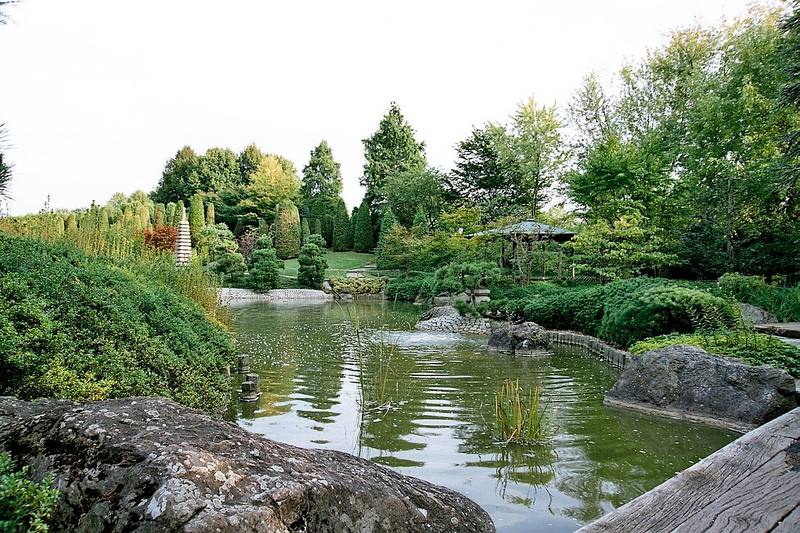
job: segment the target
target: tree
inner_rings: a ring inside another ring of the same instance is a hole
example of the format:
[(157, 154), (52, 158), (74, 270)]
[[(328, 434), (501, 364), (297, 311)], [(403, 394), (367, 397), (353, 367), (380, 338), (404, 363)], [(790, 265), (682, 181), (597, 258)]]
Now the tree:
[(313, 242), (313, 237), (322, 237), (315, 234), (310, 237), (311, 242), (303, 245), (298, 260), (299, 265), (297, 281), (300, 287), (315, 289), (321, 288), (327, 266), (327, 262), (320, 247)]
[(211, 225), (215, 225), (215, 211), (214, 204), (209, 201), (206, 208), (206, 224)]
[(154, 224), (156, 227), (165, 225), (166, 211), (165, 205), (163, 203), (159, 203), (155, 205), (154, 218)]
[(208, 260), (207, 270), (220, 276), (222, 282), (228, 285), (238, 285), (242, 280), (247, 270), (246, 262), (239, 250), (232, 232), (223, 224), (218, 224), (214, 226), (205, 226), (198, 236), (198, 250), (202, 256)]
[(202, 188), (198, 172), (199, 166), (199, 159), (193, 149), (187, 145), (180, 149), (166, 164), (159, 183), (152, 195), (154, 201), (163, 203), (176, 202), (181, 199), (189, 197)]
[(426, 163), (424, 152), (424, 143), (415, 141), (414, 131), (405, 119), (396, 103), (392, 102), (387, 113), (383, 117), (376, 132), (370, 137), (363, 140), (366, 161), (360, 182), (366, 189), (366, 198), (370, 209), (384, 201), (383, 188), (387, 178), (391, 175), (409, 171), (420, 171), (424, 170)]
[[(5, 144), (6, 134), (4, 124), (0, 124), (0, 198), (9, 198), (8, 191), (9, 186), (12, 176), (12, 165), (5, 160), (2, 152), (5, 148)], [(0, 21), (3, 21), (3, 17), (1, 16), (0, 17)], [(0, 15), (3, 13), (0, 10)]]
[(457, 144), (455, 168), (447, 178), (444, 184), (448, 197), (458, 199), (467, 204), (474, 204), (480, 207), (487, 220), (492, 220), (507, 212), (509, 206), (514, 204), (515, 200), (509, 181), (510, 176), (506, 166), (507, 162), (501, 157), (501, 146), (506, 143), (508, 133), (504, 126), (490, 123), (480, 128), (474, 128), (470, 136)]
[(164, 224), (170, 226), (174, 226), (174, 222), (176, 209), (176, 204), (173, 202), (169, 202), (166, 206), (166, 211), (165, 215)]
[(397, 221), (391, 208), (386, 208), (382, 217), (376, 249), (376, 261), (378, 268), (383, 269), (386, 267), (382, 265), (384, 261), (383, 252), (383, 242), (384, 238), (391, 230)]
[(520, 105), (513, 117), (509, 135), (505, 137), (505, 142), (500, 145), (501, 160), (518, 203), (529, 205), (530, 216), (535, 219), (540, 209), (548, 199), (547, 190), (558, 178), (565, 156), (562, 150), (560, 133), (561, 125), (557, 117), (555, 106), (538, 106), (533, 98)]
[[(184, 214), (185, 208), (183, 200), (177, 200), (176, 206), (172, 223), (173, 226), (178, 227), (182, 219)], [(127, 214), (126, 217), (127, 219)]]
[(286, 259), (293, 258), (298, 256), (301, 244), (301, 230), (298, 210), (294, 203), (289, 200), (284, 200), (277, 205), (274, 228), (275, 234), (274, 244), (277, 256), (282, 259)]
[(304, 244), (306, 243), (308, 238), (311, 234), (307, 218), (302, 218), (301, 223), (301, 243)]
[(190, 228), (190, 233), (192, 237), (192, 240), (196, 245), (198, 236), (205, 225), (204, 212), (204, 207), (202, 197), (200, 194), (196, 194), (191, 197), (188, 218)]
[(243, 185), (247, 185), (250, 181), (252, 175), (257, 169), (265, 155), (254, 143), (252, 143), (245, 147), (237, 157), (237, 161), (239, 172), (239, 178), (238, 182)]
[(301, 194), (304, 202), (309, 202), (314, 199), (336, 199), (342, 192), (342, 181), (340, 164), (334, 160), (328, 141), (323, 140), (311, 151), (309, 161), (302, 171), (302, 181)]
[(365, 197), (360, 206), (354, 214), (352, 218), (353, 228), (353, 246), (355, 251), (362, 252), (368, 252), (372, 250), (373, 244), (373, 238), (369, 200)]
[(350, 222), (346, 206), (343, 200), (339, 198), (336, 203), (334, 213), (333, 235), (332, 242), (332, 246), (335, 251), (344, 251), (349, 249), (353, 246), (350, 240)]
[(420, 209), (424, 214), (429, 230), (435, 228), (435, 222), (442, 210), (444, 203), (444, 191), (441, 184), (445, 179), (443, 174), (433, 169), (426, 169), (421, 171), (409, 171), (391, 175), (386, 180), (383, 191), (389, 207), (400, 223), (407, 227), (411, 226), (417, 213)]
[(203, 156), (198, 159), (197, 168), (197, 175), (199, 179), (199, 191), (206, 192), (216, 192), (228, 186), (240, 183), (240, 179), (239, 166), (236, 154), (228, 148), (212, 147), (207, 150)]
[(252, 264), (249, 274), (250, 287), (258, 291), (265, 291), (277, 288), (279, 283), (280, 272), (284, 267), (284, 263), (277, 256), (270, 237), (266, 235), (261, 235), (256, 242), (256, 247), (252, 254)]
[(283, 201), (296, 199), (300, 184), (292, 165), (288, 160), (274, 155), (266, 155), (262, 159), (254, 173), (250, 176), (250, 181), (245, 190), (245, 197), (238, 202), (238, 206), (246, 212), (254, 212), (257, 217), (269, 220), (274, 217), (276, 206)]

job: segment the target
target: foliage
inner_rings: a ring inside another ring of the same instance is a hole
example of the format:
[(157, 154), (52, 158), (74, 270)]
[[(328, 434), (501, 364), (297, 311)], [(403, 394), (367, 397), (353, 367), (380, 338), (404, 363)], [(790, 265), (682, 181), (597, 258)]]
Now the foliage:
[(381, 223), (379, 231), (377, 245), (375, 250), (376, 258), (376, 264), (379, 269), (383, 269), (387, 268), (383, 251), (383, 242), (385, 237), (397, 223), (393, 212), (391, 208), (386, 208), (381, 219)]
[(321, 248), (313, 242), (313, 237), (322, 237), (317, 235), (312, 235), (308, 243), (301, 248), (300, 255), (298, 259), (299, 266), (297, 279), (299, 287), (315, 289), (320, 289), (323, 281), (327, 264)]
[(383, 187), (390, 176), (409, 171), (423, 171), (425, 166), (424, 143), (418, 143), (414, 137), (414, 131), (405, 119), (396, 103), (392, 102), (387, 112), (382, 119), (376, 132), (368, 138), (363, 140), (366, 161), (360, 183), (366, 190), (365, 200), (370, 210), (384, 201)]
[(188, 216), (188, 219), (190, 227), (190, 232), (193, 241), (196, 245), (197, 237), (202, 229), (205, 225), (204, 210), (202, 195), (196, 194), (191, 198)]
[(275, 219), (274, 232), (275, 236), (274, 241), (274, 247), (279, 258), (284, 259), (292, 258), (298, 256), (300, 250), (301, 232), (301, 228), (298, 210), (294, 203), (289, 200), (285, 200), (278, 204)]
[(189, 197), (201, 189), (200, 179), (197, 171), (198, 163), (198, 156), (190, 146), (183, 146), (166, 164), (159, 183), (152, 195), (154, 201), (163, 203), (174, 202)]
[(52, 476), (48, 475), (40, 482), (35, 482), (30, 479), (29, 467), (25, 466), (20, 469), (16, 468), (10, 454), (6, 452), (0, 452), (0, 530), (10, 533), (21, 533), (25, 532), (38, 533), (48, 532), (47, 520), (54, 508), (59, 496), (58, 491), (52, 488), (53, 481)]
[(250, 180), (244, 190), (244, 194), (237, 204), (242, 213), (252, 213), (258, 218), (271, 219), (274, 215), (276, 222), (278, 219), (277, 210), (279, 206), (296, 199), (300, 188), (300, 184), (294, 166), (286, 159), (276, 155), (266, 155), (261, 160), (257, 168), (250, 176)]
[(387, 175), (382, 191), (392, 212), (396, 217), (397, 221), (407, 227), (411, 226), (418, 211), (422, 211), (427, 228), (425, 232), (431, 232), (435, 227), (435, 223), (444, 206), (444, 191), (442, 185), (445, 179), (441, 173), (433, 169), (415, 170)]
[(546, 415), (549, 402), (542, 403), (540, 384), (528, 389), (527, 396), (517, 380), (505, 379), (495, 394), (495, 413), (499, 438), (506, 443), (526, 444), (543, 442), (548, 436), (548, 427)]
[(350, 223), (353, 225), (353, 249), (360, 252), (367, 252), (372, 250), (373, 246), (371, 217), (368, 199), (365, 197), (360, 206), (354, 213)]
[(340, 164), (334, 160), (332, 152), (326, 140), (322, 140), (311, 152), (308, 164), (303, 169), (301, 196), (306, 202), (316, 198), (338, 198), (342, 190), (342, 181)]
[(331, 277), (330, 282), (331, 288), (334, 293), (341, 294), (361, 295), (366, 294), (379, 294), (386, 286), (388, 282), (388, 278), (384, 277), (355, 278), (349, 277)]
[(149, 228), (144, 231), (144, 241), (147, 246), (156, 250), (167, 251), (173, 251), (176, 249), (177, 235), (177, 229), (170, 226), (157, 225), (153, 229)]
[(486, 287), (499, 279), (501, 273), (499, 268), (495, 263), (481, 262), (473, 263), (454, 263), (436, 270), (434, 277), (436, 281), (435, 289), (437, 294), (442, 293), (456, 294), (464, 292), (468, 293), (477, 288)]
[(800, 285), (792, 287), (783, 287), (772, 284), (768, 284), (762, 276), (746, 276), (736, 273), (727, 273), (720, 277), (717, 283), (717, 290), (720, 295), (738, 300), (764, 309), (775, 315), (778, 321), (800, 321)]
[(579, 273), (596, 276), (602, 281), (631, 278), (644, 273), (658, 274), (659, 269), (677, 263), (677, 257), (664, 251), (664, 244), (654, 233), (643, 225), (643, 219), (637, 215), (624, 215), (612, 223), (600, 221), (586, 227), (565, 246), (574, 253), (573, 259)]
[(206, 208), (206, 212), (205, 223), (209, 225), (215, 225), (215, 210), (213, 202), (208, 202)]
[(218, 224), (214, 226), (205, 226), (198, 236), (198, 248), (207, 262), (206, 269), (210, 272), (218, 276), (223, 283), (229, 286), (235, 286), (242, 282), (247, 269), (245, 259), (239, 251), (237, 243), (231, 231), (223, 224)]
[(634, 344), (630, 349), (631, 353), (638, 354), (671, 346), (680, 345), (696, 346), (716, 355), (738, 359), (752, 365), (760, 365), (764, 364), (785, 370), (796, 378), (800, 378), (800, 349), (777, 339), (769, 335), (761, 334), (745, 329), (703, 331), (691, 334), (671, 334), (645, 339)]
[(262, 235), (256, 242), (256, 247), (252, 254), (252, 265), (250, 269), (248, 278), (250, 287), (258, 291), (265, 291), (277, 288), (279, 282), (280, 272), (283, 268), (284, 264), (277, 256), (270, 237), (266, 235)]
[(308, 238), (311, 234), (308, 222), (308, 218), (302, 218), (301, 223), (301, 243), (304, 244), (306, 243)]
[(149, 261), (93, 258), (66, 244), (50, 244), (0, 234), (0, 366), (5, 369), (0, 378), (0, 393), (30, 399), (44, 395), (80, 399), (150, 395), (167, 396), (187, 405), (217, 411), (227, 402), (227, 386), (222, 371), (234, 355), (234, 349), (225, 331), (209, 322), (202, 308), (182, 295), (198, 290), (217, 299), (190, 267), (187, 273), (174, 269), (174, 259), (166, 255), (155, 256)]
[(346, 206), (343, 200), (339, 198), (336, 202), (334, 210), (333, 232), (332, 239), (332, 248), (336, 251), (343, 251), (352, 248), (350, 232), (350, 221)]

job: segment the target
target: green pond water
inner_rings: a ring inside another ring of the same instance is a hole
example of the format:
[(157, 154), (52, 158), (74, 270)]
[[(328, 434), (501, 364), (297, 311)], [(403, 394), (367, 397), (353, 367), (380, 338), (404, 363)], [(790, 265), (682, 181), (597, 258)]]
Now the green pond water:
[[(385, 302), (253, 304), (233, 307), (233, 325), (241, 351), (251, 355), (251, 368), (262, 377), (262, 395), (258, 404), (233, 403), (228, 415), (246, 429), (273, 439), (300, 446), (341, 450), (463, 493), (489, 511), (499, 532), (572, 531), (643, 493), (738, 437), (735, 433), (699, 425), (651, 417), (603, 406), (602, 397), (615, 381), (617, 373), (603, 362), (579, 356), (565, 349), (534, 356), (515, 356), (486, 349), (486, 339), (413, 331), (413, 325), (423, 310), (412, 305)], [(495, 392), (505, 378), (518, 379), (523, 386), (540, 384), (547, 402), (552, 436), (548, 445), (506, 446), (496, 438), (494, 416)], [(361, 410), (361, 381), (369, 391), (378, 376), (384, 376), (385, 401), (391, 401), (391, 410)], [(388, 362), (389, 372), (378, 373)]]

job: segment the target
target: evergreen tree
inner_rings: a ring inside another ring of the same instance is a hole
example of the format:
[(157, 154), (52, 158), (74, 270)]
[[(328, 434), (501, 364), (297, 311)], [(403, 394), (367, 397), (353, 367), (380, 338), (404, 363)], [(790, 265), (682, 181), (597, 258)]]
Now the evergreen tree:
[(414, 131), (405, 119), (396, 103), (392, 102), (388, 111), (379, 124), (378, 129), (371, 137), (363, 140), (366, 162), (360, 184), (366, 188), (366, 198), (371, 209), (385, 200), (382, 189), (387, 177), (391, 175), (409, 171), (421, 171), (425, 169), (426, 163), (424, 152), (424, 143), (418, 143), (414, 137)]
[(387, 207), (382, 217), (376, 249), (376, 261), (378, 268), (385, 268), (382, 266), (383, 260), (382, 254), (383, 250), (383, 239), (389, 232), (397, 222), (395, 217), (391, 209)]
[(277, 256), (282, 259), (287, 259), (297, 257), (301, 246), (301, 226), (298, 210), (294, 203), (289, 200), (283, 200), (277, 207), (275, 218), (275, 236), (274, 243)]
[(347, 250), (352, 246), (349, 241), (350, 229), (350, 222), (346, 206), (343, 200), (338, 199), (336, 205), (334, 216), (332, 246), (335, 251), (343, 251)]
[(412, 227), (413, 233), (418, 236), (424, 235), (430, 232), (431, 229), (428, 222), (424, 209), (420, 206), (417, 210), (413, 220)]
[(137, 232), (140, 232), (149, 227), (150, 223), (150, 217), (149, 210), (146, 206), (142, 204), (138, 204), (135, 208), (133, 214), (133, 221)]
[(257, 239), (255, 249), (252, 253), (252, 264), (249, 274), (250, 287), (258, 291), (265, 291), (277, 288), (279, 282), (280, 272), (284, 267), (284, 263), (277, 256), (270, 237), (267, 235), (262, 235)]
[(321, 221), (319, 218), (315, 218), (314, 220), (313, 218), (313, 234), (316, 234), (323, 235), (323, 229)]
[(166, 216), (166, 209), (164, 203), (159, 203), (155, 205), (154, 216), (154, 226), (163, 226), (165, 222)]
[(173, 202), (169, 202), (166, 206), (166, 211), (165, 215), (164, 224), (170, 226), (174, 226), (175, 212), (176, 208), (176, 204)]
[(297, 281), (300, 287), (315, 289), (321, 288), (327, 266), (327, 262), (324, 256), (322, 249), (315, 242), (315, 237), (323, 238), (319, 235), (315, 234), (310, 236), (309, 242), (302, 247), (298, 261), (299, 265)]
[(213, 203), (209, 202), (206, 209), (206, 225), (215, 225), (215, 208)]
[(182, 219), (184, 210), (185, 209), (183, 200), (178, 200), (176, 204), (172, 225), (175, 227), (178, 227)]
[(107, 207), (103, 207), (99, 212), (98, 227), (101, 231), (107, 231), (109, 228), (109, 211)]
[(228, 148), (213, 147), (208, 149), (202, 157), (198, 158), (197, 169), (197, 174), (199, 181), (199, 188), (193, 192), (217, 192), (228, 186), (235, 185), (240, 183), (240, 172), (236, 154)]
[(334, 160), (331, 150), (326, 140), (322, 140), (319, 145), (311, 151), (308, 164), (303, 169), (301, 193), (305, 203), (317, 198), (334, 199), (340, 195), (342, 190), (342, 181), (340, 164)]
[(373, 244), (373, 236), (369, 200), (365, 197), (357, 211), (353, 217), (353, 242), (354, 250), (360, 252), (366, 252), (371, 251)]
[(70, 213), (66, 219), (65, 230), (68, 235), (76, 235), (78, 228), (77, 217), (74, 213)]
[(308, 238), (311, 235), (310, 230), (307, 218), (302, 218), (301, 227), (301, 232), (302, 236), (301, 241), (304, 245), (306, 243)]
[(190, 200), (190, 206), (188, 215), (188, 219), (190, 227), (190, 232), (193, 243), (197, 243), (197, 238), (205, 225), (204, 214), (204, 207), (201, 195), (195, 193)]

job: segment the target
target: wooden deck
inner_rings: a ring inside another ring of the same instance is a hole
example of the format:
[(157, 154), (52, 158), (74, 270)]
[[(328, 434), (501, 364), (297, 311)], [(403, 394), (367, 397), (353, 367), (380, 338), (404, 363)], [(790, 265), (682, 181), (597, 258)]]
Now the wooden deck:
[(773, 323), (757, 324), (753, 326), (755, 330), (759, 332), (778, 336), (798, 339), (800, 336), (800, 322), (788, 322), (784, 323)]
[(800, 406), (790, 412), (750, 432), (645, 494), (579, 530), (584, 533), (593, 532), (655, 532), (670, 531), (693, 532), (777, 532), (785, 533), (800, 531)]

